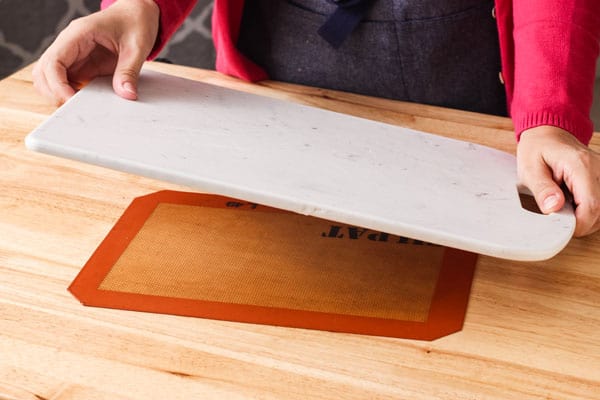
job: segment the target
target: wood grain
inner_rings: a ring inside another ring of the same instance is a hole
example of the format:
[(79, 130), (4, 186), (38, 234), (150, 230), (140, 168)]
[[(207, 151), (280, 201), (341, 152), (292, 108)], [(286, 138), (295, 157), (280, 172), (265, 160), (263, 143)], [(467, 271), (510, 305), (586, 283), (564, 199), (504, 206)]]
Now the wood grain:
[[(83, 307), (65, 290), (133, 197), (164, 189), (183, 190), (187, 188), (31, 152), (24, 148), (23, 137), (55, 110), (34, 93), (28, 68), (0, 82), (0, 399), (93, 399), (288, 398), (515, 399), (600, 399), (600, 234), (575, 240), (558, 256), (546, 262), (523, 263), (480, 257), (464, 330), (431, 343), (264, 326)], [(515, 151), (511, 125), (507, 119), (272, 82), (252, 85), (208, 71), (156, 64), (149, 68), (211, 83), (290, 100), (489, 145), (508, 151)], [(600, 136), (594, 136), (592, 147), (600, 150)]]

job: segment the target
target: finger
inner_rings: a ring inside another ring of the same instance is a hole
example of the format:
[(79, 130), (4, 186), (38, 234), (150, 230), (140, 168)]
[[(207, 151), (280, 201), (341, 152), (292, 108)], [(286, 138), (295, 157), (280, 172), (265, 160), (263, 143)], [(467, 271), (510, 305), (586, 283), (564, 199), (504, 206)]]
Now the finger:
[(71, 86), (68, 80), (67, 73), (67, 69), (60, 61), (52, 61), (46, 65), (46, 66), (44, 75), (50, 92), (51, 96), (55, 98), (58, 102), (63, 103), (75, 94), (75, 90)]
[(58, 46), (50, 47), (46, 53), (40, 58), (41, 74), (44, 78), (49, 96), (58, 102), (63, 103), (74, 95), (75, 91), (70, 84), (68, 77), (68, 69), (77, 58), (78, 54), (72, 54), (75, 47), (71, 42), (65, 45), (61, 45), (66, 50), (60, 50)]
[(537, 162), (521, 165), (520, 171), (521, 181), (532, 193), (540, 210), (545, 214), (559, 211), (563, 206), (565, 202), (565, 198), (563, 193), (558, 184), (554, 181), (552, 172), (549, 166), (540, 159)]
[(574, 235), (576, 237), (581, 237), (587, 235), (596, 231), (600, 226), (600, 222), (598, 218), (598, 209), (596, 205), (583, 203), (577, 206), (575, 210), (576, 224)]
[(576, 205), (575, 213), (576, 221), (576, 226), (574, 234), (575, 237), (581, 237), (596, 231), (600, 223), (600, 202), (598, 201), (598, 197), (594, 197), (590, 194), (584, 201)]
[(118, 95), (126, 99), (132, 100), (136, 100), (138, 96), (137, 91), (138, 77), (146, 56), (138, 50), (136, 46), (127, 46), (122, 49), (119, 55), (113, 78), (113, 89)]
[(45, 98), (54, 106), (60, 106), (65, 101), (58, 98), (52, 91), (48, 82), (42, 66), (39, 66), (39, 61), (33, 71), (33, 80), (34, 88)]
[(66, 30), (61, 32), (55, 41), (47, 50), (40, 60), (43, 67), (43, 73), (46, 79), (50, 92), (54, 98), (63, 103), (75, 94), (75, 90), (70, 83), (68, 74), (71, 67), (78, 62), (87, 58), (91, 52), (96, 46), (92, 33), (84, 20), (81, 18), (71, 22)]
[(35, 89), (42, 95), (47, 98), (51, 98), (50, 91), (48, 87), (47, 82), (43, 73), (40, 61), (38, 61), (34, 66), (32, 72), (33, 84)]
[(573, 171), (573, 178), (569, 183), (569, 187), (573, 195), (576, 207), (575, 211), (576, 225), (574, 236), (579, 237), (589, 234), (597, 230), (600, 223), (600, 185), (594, 169), (580, 167)]

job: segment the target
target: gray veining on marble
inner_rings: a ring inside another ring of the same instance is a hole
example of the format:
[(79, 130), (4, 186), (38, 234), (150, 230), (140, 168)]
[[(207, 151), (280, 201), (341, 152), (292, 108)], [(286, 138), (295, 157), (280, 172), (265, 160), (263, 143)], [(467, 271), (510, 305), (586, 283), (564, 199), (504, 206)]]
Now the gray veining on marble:
[(533, 260), (549, 258), (561, 250), (571, 238), (575, 223), (571, 207), (547, 216), (522, 210), (516, 186), (516, 162), (512, 155), (482, 146), (301, 105), (145, 71), (140, 82), (140, 101), (126, 101), (113, 94), (109, 79), (98, 79), (82, 90), (26, 139), (27, 146), (36, 150), (194, 187), (202, 191), (225, 195), (318, 217), (503, 258)]

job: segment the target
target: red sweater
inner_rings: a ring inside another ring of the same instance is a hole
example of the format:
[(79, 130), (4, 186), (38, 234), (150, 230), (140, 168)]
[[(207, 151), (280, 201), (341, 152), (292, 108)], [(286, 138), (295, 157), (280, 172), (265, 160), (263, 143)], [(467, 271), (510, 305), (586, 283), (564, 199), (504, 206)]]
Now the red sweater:
[[(594, 128), (589, 116), (593, 98), (593, 84), (595, 76), (595, 65), (600, 49), (600, 8), (596, 0), (495, 0), (502, 64), (502, 73), (505, 84), (509, 112), (513, 121), (517, 138), (523, 130), (541, 125), (554, 125), (569, 131), (585, 144), (589, 143)], [(265, 71), (241, 54), (236, 47), (244, 0), (215, 0), (212, 21), (213, 38), (217, 52), (216, 70), (249, 81), (268, 79)], [(155, 0), (161, 10), (159, 37), (149, 58), (155, 57), (191, 11), (197, 0)], [(117, 0), (102, 0), (103, 9)]]

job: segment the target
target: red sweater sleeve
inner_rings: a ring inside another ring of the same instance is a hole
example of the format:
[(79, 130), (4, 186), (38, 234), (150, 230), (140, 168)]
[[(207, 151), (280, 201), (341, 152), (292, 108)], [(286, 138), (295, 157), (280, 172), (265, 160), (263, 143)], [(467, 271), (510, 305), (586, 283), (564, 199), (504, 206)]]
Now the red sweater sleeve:
[(513, 120), (517, 137), (526, 129), (541, 125), (553, 125), (569, 131), (585, 144), (589, 143), (593, 130), (590, 113), (592, 103), (596, 60), (599, 53), (600, 29), (600, 9), (596, 0), (512, 0), (512, 7), (514, 55), (513, 71), (505, 71), (514, 82), (512, 87), (507, 87), (511, 116)]
[[(158, 35), (156, 42), (148, 58), (149, 59), (155, 58), (173, 34), (185, 20), (193, 8), (197, 0), (154, 0), (159, 7), (160, 11), (160, 23)], [(105, 9), (118, 0), (101, 0), (101, 9)]]
[(215, 0), (212, 17), (212, 26), (213, 40), (216, 51), (216, 70), (222, 73), (240, 78), (251, 82), (263, 80), (268, 78), (266, 72), (260, 67), (247, 58), (237, 50), (236, 46), (239, 34), (244, 5), (244, 0)]

